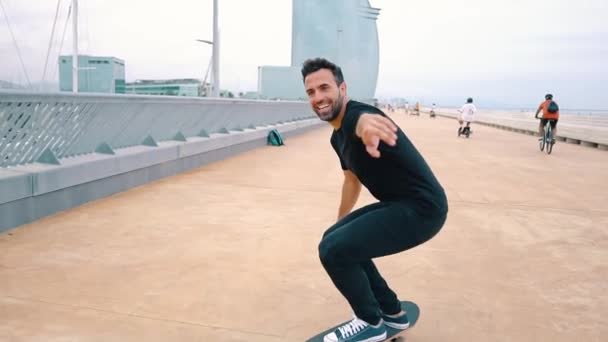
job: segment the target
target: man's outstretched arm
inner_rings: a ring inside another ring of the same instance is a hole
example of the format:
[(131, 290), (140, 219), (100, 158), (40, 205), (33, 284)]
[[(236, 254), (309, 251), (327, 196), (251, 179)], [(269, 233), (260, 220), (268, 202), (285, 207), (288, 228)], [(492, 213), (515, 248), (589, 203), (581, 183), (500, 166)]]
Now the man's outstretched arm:
[(344, 170), (344, 183), (343, 183), (341, 200), (338, 215), (338, 220), (342, 219), (345, 216), (351, 212), (357, 201), (360, 194), (362, 185), (359, 180), (355, 174), (348, 170)]

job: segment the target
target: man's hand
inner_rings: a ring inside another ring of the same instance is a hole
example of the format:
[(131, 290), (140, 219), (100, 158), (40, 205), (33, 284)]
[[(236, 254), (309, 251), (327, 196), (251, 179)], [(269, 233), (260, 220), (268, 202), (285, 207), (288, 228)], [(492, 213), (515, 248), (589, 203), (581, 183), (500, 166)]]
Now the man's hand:
[(374, 114), (362, 114), (358, 120), (355, 131), (357, 136), (361, 138), (366, 147), (367, 152), (374, 158), (380, 158), (380, 153), (378, 147), (381, 140), (387, 144), (393, 146), (396, 144), (397, 138), (396, 131), (397, 133), (397, 126), (389, 119), (383, 116)]

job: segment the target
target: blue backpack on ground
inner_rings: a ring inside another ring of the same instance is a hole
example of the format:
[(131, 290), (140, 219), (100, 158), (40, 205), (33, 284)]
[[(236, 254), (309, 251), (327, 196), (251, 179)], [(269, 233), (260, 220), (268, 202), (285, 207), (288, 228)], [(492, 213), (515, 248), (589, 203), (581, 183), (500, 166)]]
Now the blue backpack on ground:
[(557, 113), (559, 110), (559, 108), (556, 102), (552, 100), (548, 103), (547, 110), (550, 113)]
[(267, 144), (270, 145), (275, 146), (279, 146), (284, 145), (284, 142), (282, 137), (280, 133), (276, 129), (272, 129), (269, 133), (267, 139)]

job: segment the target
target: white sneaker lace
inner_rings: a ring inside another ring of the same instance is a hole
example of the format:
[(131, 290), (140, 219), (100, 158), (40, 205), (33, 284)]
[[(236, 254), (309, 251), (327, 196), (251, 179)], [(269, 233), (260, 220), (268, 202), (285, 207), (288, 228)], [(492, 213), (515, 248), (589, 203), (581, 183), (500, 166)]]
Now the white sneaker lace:
[(343, 337), (349, 337), (357, 333), (361, 330), (368, 326), (368, 323), (359, 319), (355, 317), (353, 320), (340, 327), (338, 327), (338, 329)]

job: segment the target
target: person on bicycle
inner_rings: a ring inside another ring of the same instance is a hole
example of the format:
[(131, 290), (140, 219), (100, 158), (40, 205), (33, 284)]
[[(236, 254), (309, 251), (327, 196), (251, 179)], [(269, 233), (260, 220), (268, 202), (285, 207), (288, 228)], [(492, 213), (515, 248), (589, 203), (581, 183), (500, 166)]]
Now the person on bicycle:
[[(470, 130), (470, 125), (474, 120), (474, 116), (477, 110), (473, 102), (473, 98), (468, 98), (466, 103), (459, 109), (460, 115), (458, 119), (460, 126), (458, 132), (459, 136), (465, 132), (465, 130)], [(463, 126), (466, 122), (466, 126), (464, 128)]]
[(538, 119), (538, 115), (542, 110), (542, 117), (540, 121), (539, 128), (540, 140), (544, 136), (545, 132), (544, 128), (548, 121), (550, 122), (551, 128), (551, 143), (555, 142), (556, 129), (557, 123), (559, 119), (559, 110), (556, 105), (556, 109), (550, 108), (550, 105), (553, 101), (553, 94), (545, 94), (545, 100), (539, 106), (535, 114), (535, 118)]

